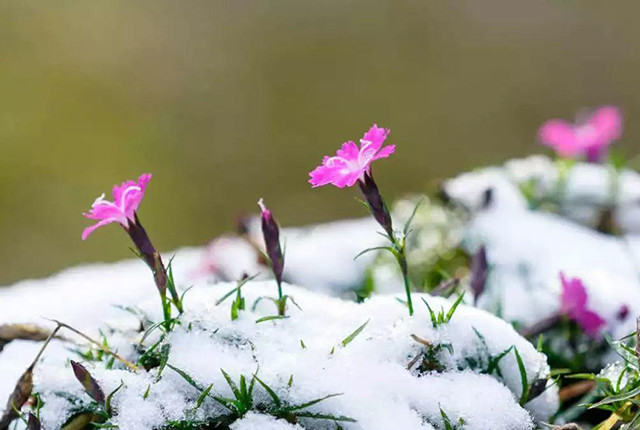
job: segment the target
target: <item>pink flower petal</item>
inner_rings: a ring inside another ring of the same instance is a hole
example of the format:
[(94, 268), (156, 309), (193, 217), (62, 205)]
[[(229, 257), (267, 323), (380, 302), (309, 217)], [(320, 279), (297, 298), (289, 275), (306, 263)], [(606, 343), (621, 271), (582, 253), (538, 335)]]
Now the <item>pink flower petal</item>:
[(87, 218), (100, 221), (98, 223), (85, 229), (82, 235), (83, 240), (87, 238), (94, 230), (102, 226), (115, 222), (120, 223), (123, 227), (128, 228), (129, 222), (133, 222), (135, 218), (135, 213), (144, 196), (147, 185), (151, 178), (151, 174), (144, 174), (139, 177), (137, 181), (126, 181), (120, 185), (114, 186), (112, 191), (114, 200), (113, 202), (105, 200), (103, 195), (94, 202), (89, 212), (84, 214)]
[(84, 229), (82, 235), (82, 240), (84, 241), (92, 232), (101, 227), (117, 221), (114, 219), (104, 219), (95, 224)]
[(618, 108), (611, 106), (605, 106), (596, 110), (586, 121), (576, 124), (572, 124), (559, 120), (551, 120), (545, 123), (539, 130), (539, 138), (542, 144), (553, 148), (560, 156), (567, 157), (586, 156), (589, 161), (599, 161), (606, 152), (607, 148), (622, 135), (622, 115)]
[(110, 219), (119, 220), (122, 222), (126, 222), (126, 216), (122, 212), (119, 207), (114, 204), (114, 203), (102, 200), (100, 201), (97, 200), (92, 207), (88, 213), (82, 214), (87, 218), (95, 220)]
[(345, 142), (340, 149), (336, 151), (336, 156), (332, 157), (324, 156), (322, 164), (309, 173), (310, 177), (309, 182), (315, 187), (331, 184), (339, 188), (350, 187), (356, 184), (358, 180), (363, 178), (364, 174), (368, 171), (372, 162), (380, 158), (386, 158), (394, 152), (396, 146), (381, 147), (390, 130), (381, 128), (374, 124), (367, 133), (364, 134), (360, 148), (352, 141)]
[(346, 160), (350, 160), (357, 159), (359, 153), (359, 149), (357, 145), (352, 141), (348, 141), (343, 143), (341, 149), (337, 150), (337, 156), (342, 158)]
[(550, 120), (541, 127), (539, 131), (539, 138), (542, 144), (553, 148), (560, 156), (567, 157), (572, 157), (578, 154), (580, 150), (575, 133), (572, 126), (564, 121), (558, 120)]
[(373, 126), (363, 135), (362, 140), (366, 141), (371, 142), (376, 151), (379, 150), (390, 132), (390, 130), (388, 129), (378, 127), (377, 124), (373, 124)]
[(391, 154), (395, 152), (396, 145), (388, 145), (380, 150), (374, 158), (374, 160), (380, 159), (383, 158), (388, 158)]
[(578, 278), (573, 278), (567, 279), (564, 273), (560, 273), (562, 285), (561, 305), (562, 311), (573, 317), (586, 307), (587, 299), (587, 295), (585, 287)]
[(576, 320), (576, 321), (587, 335), (594, 337), (598, 335), (602, 327), (605, 325), (606, 321), (602, 318), (596, 313), (592, 311), (588, 310), (584, 310)]
[(592, 115), (588, 121), (588, 124), (592, 126), (597, 130), (598, 134), (604, 145), (607, 145), (611, 141), (619, 139), (622, 134), (622, 115), (620, 110), (613, 106), (605, 106), (600, 108)]
[(561, 303), (561, 312), (565, 313), (569, 318), (577, 323), (588, 336), (596, 336), (605, 324), (605, 320), (595, 312), (587, 308), (588, 295), (583, 283), (579, 278), (566, 278), (564, 274), (560, 273), (562, 286)]

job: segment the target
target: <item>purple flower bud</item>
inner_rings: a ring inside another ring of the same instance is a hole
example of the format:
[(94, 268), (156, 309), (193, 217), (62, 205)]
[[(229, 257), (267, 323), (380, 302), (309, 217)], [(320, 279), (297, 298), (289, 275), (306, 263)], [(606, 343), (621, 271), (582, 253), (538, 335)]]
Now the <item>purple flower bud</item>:
[(95, 401), (101, 404), (105, 404), (105, 397), (103, 391), (96, 381), (85, 367), (72, 360), (70, 361), (74, 374), (85, 390)]
[(358, 180), (358, 184), (367, 202), (373, 216), (380, 226), (382, 226), (386, 233), (391, 237), (393, 236), (393, 229), (391, 216), (375, 182), (369, 173), (365, 173), (362, 179)]
[(271, 261), (272, 269), (278, 285), (280, 285), (282, 281), (282, 277), (284, 266), (284, 257), (281, 249), (279, 237), (279, 228), (277, 223), (273, 217), (272, 213), (264, 204), (263, 199), (260, 199), (258, 203), (261, 210), (261, 222), (266, 251), (266, 253)]
[(27, 430), (41, 430), (41, 424), (37, 417), (32, 413), (30, 412), (29, 414), (27, 426)]
[(167, 275), (166, 270), (162, 261), (161, 256), (152, 243), (146, 231), (139, 221), (137, 214), (134, 214), (134, 222), (130, 222), (126, 230), (134, 244), (139, 254), (149, 267), (153, 273), (155, 283), (161, 295), (165, 296), (167, 288)]
[(628, 316), (630, 312), (628, 305), (624, 304), (623, 304), (619, 309), (617, 313), (617, 319), (620, 321), (625, 321)]
[(548, 379), (544, 378), (540, 378), (535, 380), (531, 385), (529, 389), (529, 392), (527, 397), (527, 401), (531, 401), (539, 396), (545, 391), (547, 387)]
[(472, 256), (471, 269), (471, 286), (474, 296), (474, 304), (476, 304), (480, 295), (484, 292), (488, 275), (488, 263), (485, 245), (484, 245)]

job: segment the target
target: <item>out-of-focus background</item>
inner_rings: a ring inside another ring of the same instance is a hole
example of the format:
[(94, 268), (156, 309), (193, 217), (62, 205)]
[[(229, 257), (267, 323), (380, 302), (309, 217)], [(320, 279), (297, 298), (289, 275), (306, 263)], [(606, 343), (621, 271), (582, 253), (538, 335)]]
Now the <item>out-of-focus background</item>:
[(254, 211), (257, 199), (263, 196), (284, 226), (365, 214), (350, 190), (310, 189), (306, 173), (344, 140), (357, 139), (374, 122), (393, 130), (389, 141), (398, 146), (395, 156), (376, 165), (376, 176), (387, 197), (430, 188), (438, 180), (464, 169), (542, 150), (535, 143), (536, 128), (548, 117), (572, 118), (575, 109), (609, 103), (622, 106), (628, 119), (621, 149), (630, 154), (640, 151), (636, 125), (640, 119), (640, 2), (585, 0), (484, 0), (412, 1), (408, 0), (136, 1), (117, 0), (108, 2), (5, 0), (0, 3), (0, 284), (48, 274), (75, 263), (130, 257), (128, 238), (114, 226), (96, 232), (85, 244), (80, 241), (81, 230), (90, 223), (81, 216), (100, 192), (109, 192), (113, 184), (147, 171), (155, 174), (139, 213), (156, 245), (163, 249), (202, 244), (215, 235), (232, 229), (236, 213)]

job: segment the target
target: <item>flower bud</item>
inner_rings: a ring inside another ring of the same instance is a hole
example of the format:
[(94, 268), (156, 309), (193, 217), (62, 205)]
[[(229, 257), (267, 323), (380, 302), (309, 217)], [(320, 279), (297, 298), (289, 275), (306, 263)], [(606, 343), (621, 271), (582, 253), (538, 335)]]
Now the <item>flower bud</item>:
[(369, 173), (365, 173), (363, 178), (358, 181), (361, 190), (367, 202), (373, 216), (380, 226), (382, 226), (386, 233), (391, 237), (393, 236), (393, 229), (391, 216), (375, 182)]
[(260, 199), (258, 203), (261, 210), (261, 222), (267, 257), (268, 256), (271, 261), (272, 269), (278, 285), (280, 285), (282, 281), (282, 277), (284, 266), (284, 257), (281, 249), (279, 237), (279, 228), (277, 223), (273, 217), (272, 213), (264, 204), (263, 199)]
[(479, 248), (479, 250), (472, 256), (471, 269), (471, 286), (474, 296), (474, 304), (476, 304), (480, 296), (485, 290), (488, 274), (488, 263), (486, 249), (484, 245)]

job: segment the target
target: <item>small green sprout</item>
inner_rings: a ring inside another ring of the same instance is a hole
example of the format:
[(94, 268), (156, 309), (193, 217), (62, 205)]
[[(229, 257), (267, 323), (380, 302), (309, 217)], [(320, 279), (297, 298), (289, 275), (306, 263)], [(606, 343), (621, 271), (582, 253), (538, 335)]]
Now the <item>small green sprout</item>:
[(345, 347), (355, 339), (365, 328), (368, 324), (370, 320), (368, 320), (360, 326), (353, 332), (351, 334), (341, 341), (341, 346)]
[(444, 308), (441, 307), (440, 311), (436, 314), (424, 298), (421, 299), (428, 308), (433, 328), (437, 328), (440, 326), (449, 322), (453, 316), (457, 308), (460, 304), (464, 297), (464, 293), (462, 293), (453, 304), (449, 310), (445, 314)]
[(498, 377), (502, 377), (502, 374), (499, 365), (502, 359), (508, 355), (515, 347), (512, 345), (496, 355), (492, 355), (487, 344), (486, 339), (474, 326), (473, 329), (480, 342), (479, 357), (475, 358), (470, 356), (465, 357), (465, 360), (471, 369), (480, 369), (482, 373), (490, 375), (496, 374)]
[(459, 419), (456, 423), (452, 423), (451, 419), (448, 416), (443, 409), (439, 406), (440, 413), (442, 418), (445, 430), (463, 430), (466, 423), (463, 418), (459, 418)]
[(440, 361), (440, 355), (443, 350), (447, 350), (452, 355), (454, 351), (452, 345), (448, 343), (440, 343), (435, 345), (428, 341), (412, 333), (411, 337), (415, 341), (426, 348), (413, 358), (407, 365), (407, 369), (410, 370), (419, 362), (420, 363), (416, 369), (419, 374), (435, 371), (438, 372), (445, 370), (445, 366)]
[[(224, 397), (213, 392), (213, 385), (205, 388), (195, 381), (192, 377), (182, 370), (172, 365), (166, 365), (184, 378), (187, 383), (200, 392), (196, 405), (198, 408), (207, 397), (224, 407), (228, 411), (224, 415), (208, 420), (208, 423), (222, 427), (227, 426), (240, 419), (250, 411), (255, 411), (285, 420), (292, 424), (298, 423), (301, 418), (324, 420), (339, 422), (356, 422), (351, 417), (312, 412), (306, 410), (310, 407), (341, 394), (331, 394), (303, 403), (291, 403), (284, 400), (268, 385), (255, 374), (250, 377), (240, 375), (238, 383), (234, 381), (227, 372), (221, 369), (224, 378), (232, 392), (232, 397)], [(266, 401), (259, 397), (257, 401), (254, 395), (256, 383), (263, 388), (270, 400)], [(288, 389), (293, 385), (293, 375), (291, 375), (287, 384)], [(172, 429), (184, 428), (174, 423)]]

